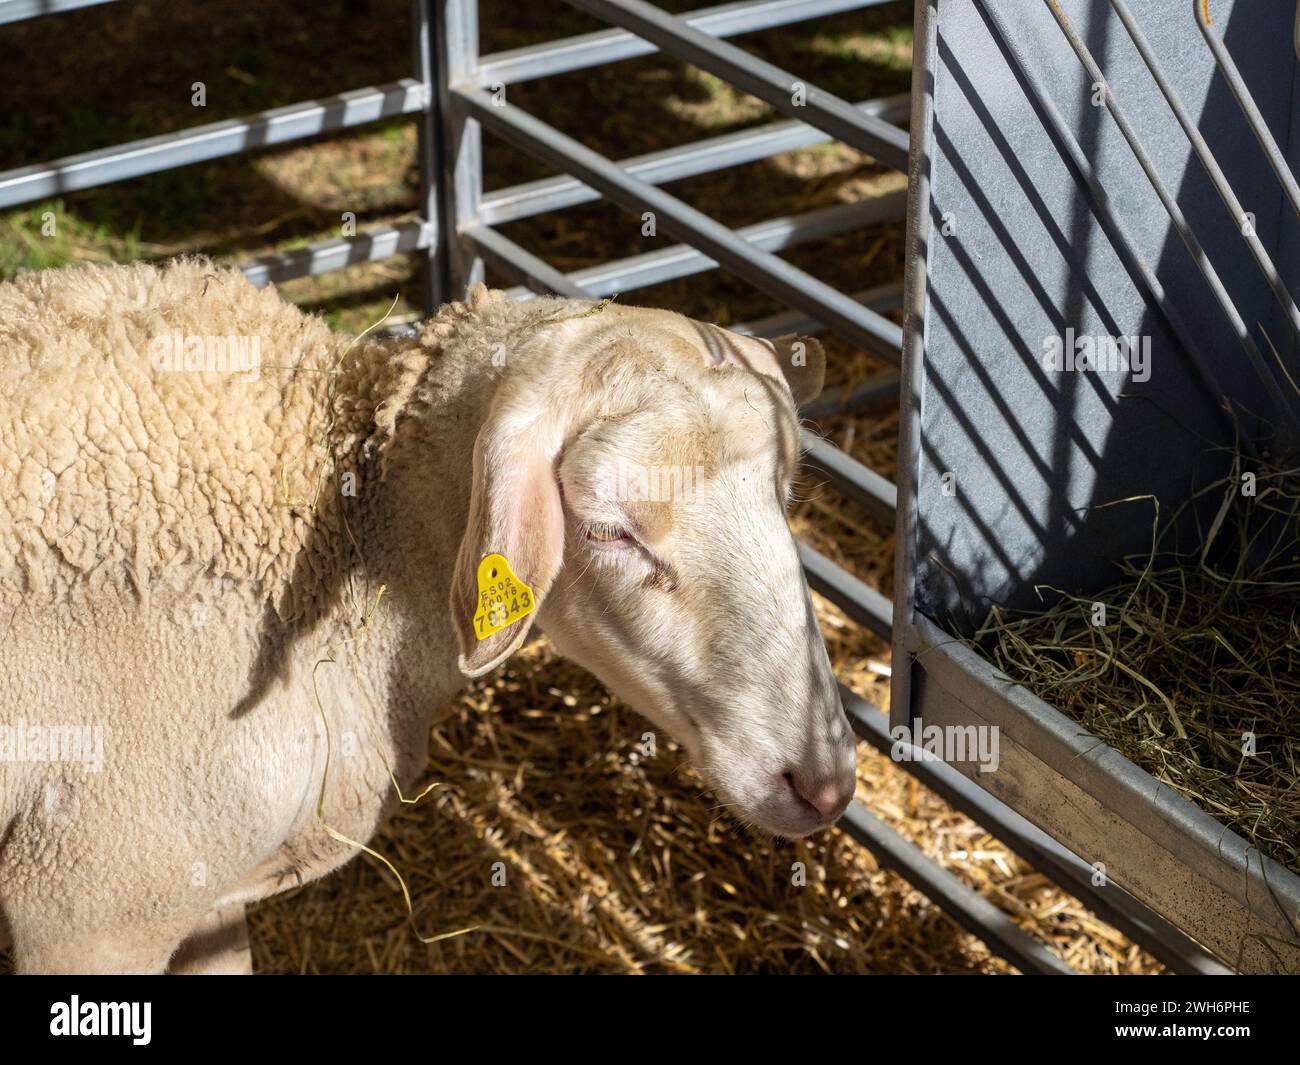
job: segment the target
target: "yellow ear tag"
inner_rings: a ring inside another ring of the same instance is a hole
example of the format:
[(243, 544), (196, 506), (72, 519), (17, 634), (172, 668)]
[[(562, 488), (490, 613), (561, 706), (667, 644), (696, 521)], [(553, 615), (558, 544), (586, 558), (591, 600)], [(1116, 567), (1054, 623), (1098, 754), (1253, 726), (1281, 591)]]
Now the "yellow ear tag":
[(478, 604), (473, 620), (477, 639), (482, 640), (518, 621), (536, 610), (536, 601), (533, 592), (512, 570), (505, 557), (497, 552), (485, 557), (479, 564), (477, 572)]

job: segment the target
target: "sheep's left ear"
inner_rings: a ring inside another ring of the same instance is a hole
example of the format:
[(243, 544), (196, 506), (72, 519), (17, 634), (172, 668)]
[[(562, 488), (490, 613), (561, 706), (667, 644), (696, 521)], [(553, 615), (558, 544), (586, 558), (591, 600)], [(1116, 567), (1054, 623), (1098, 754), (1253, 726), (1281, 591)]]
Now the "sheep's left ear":
[(790, 335), (777, 338), (771, 342), (783, 376), (792, 393), (797, 408), (817, 397), (822, 392), (824, 385), (826, 361), (824, 351), (819, 341), (814, 338)]
[(797, 408), (815, 397), (822, 391), (825, 374), (825, 356), (821, 345), (815, 338), (789, 335), (770, 340), (735, 333), (717, 326), (705, 325), (700, 329), (705, 347), (713, 362), (738, 365), (780, 380), (786, 384)]
[[(562, 563), (565, 525), (559, 486), (545, 427), (498, 415), (489, 417), (476, 439), (473, 454), (473, 477), (467, 526), (460, 546), (450, 593), (452, 620), (459, 641), (459, 668), (469, 678), (479, 677), (501, 664), (519, 648), (536, 618), (536, 612), (551, 587)], [(487, 557), (502, 555), (510, 570), (527, 591), (517, 597), (523, 613), (495, 632), (493, 620), (475, 619), (481, 613), (480, 566)]]

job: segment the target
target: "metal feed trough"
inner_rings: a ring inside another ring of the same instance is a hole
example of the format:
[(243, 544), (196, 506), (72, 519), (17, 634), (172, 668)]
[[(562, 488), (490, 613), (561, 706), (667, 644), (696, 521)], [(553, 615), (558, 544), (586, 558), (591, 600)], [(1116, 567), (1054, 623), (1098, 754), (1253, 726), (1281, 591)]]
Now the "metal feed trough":
[[(958, 768), (1232, 965), (1255, 972), (1300, 968), (1300, 879), (1034, 696), (1001, 680), (989, 664), (963, 643), (994, 603), (1033, 610), (1041, 585), (1087, 595), (1115, 579), (1108, 560), (1151, 550), (1152, 504), (1101, 505), (1155, 493), (1169, 514), (1198, 487), (1224, 475), (1235, 432), (1229, 403), (1244, 434), (1296, 443), (1295, 389), (1300, 320), (1292, 295), (1300, 278), (1300, 194), (1290, 170), (1300, 154), (1295, 3), (1217, 0), (920, 0), (918, 7), (899, 503), (893, 722), (997, 727), (1001, 765), (992, 773)], [(1043, 357), (1054, 337), (1068, 347), (1077, 338), (1149, 337), (1149, 362), (1062, 373)], [(1287, 372), (1280, 371), (1265, 338), (1275, 343)]]
[[(770, 157), (795, 148), (837, 138), (900, 170), (908, 167), (909, 137), (896, 126), (910, 113), (907, 97), (847, 102), (807, 85), (803, 106), (794, 106), (792, 88), (803, 80), (725, 42), (728, 36), (877, 5), (882, 0), (744, 0), (673, 17), (640, 0), (568, 0), (613, 28), (497, 54), (479, 54), (476, 0), (413, 0), (414, 77), (0, 174), (0, 208), (408, 114), (418, 123), (422, 217), (261, 259), (243, 267), (257, 285), (288, 280), (407, 252), (425, 258), (424, 310), (431, 311), (492, 269), (521, 283), (517, 299), (538, 291), (600, 297), (723, 266), (791, 309), (741, 328), (758, 335), (828, 330), (898, 363), (904, 332), (883, 315), (903, 304), (902, 284), (845, 295), (776, 257), (785, 248), (875, 222), (902, 219), (905, 203), (895, 195), (730, 230), (659, 188), (664, 183)], [(771, 103), (787, 117), (770, 125), (618, 161), (605, 158), (509, 103), (502, 86), (660, 51), (694, 64)], [(905, 764), (911, 772), (1178, 972), (1223, 972), (1226, 968), (1165, 919), (1112, 883), (1094, 890), (1089, 842), (1060, 817), (1046, 816), (1020, 748), (1043, 755), (1049, 795), (1067, 766), (1068, 743), (1048, 752), (1033, 745), (1039, 732), (1006, 723), (1003, 759), (1013, 770), (992, 775), (1032, 787), (999, 787), (1007, 805), (946, 763), (920, 759)], [(603, 198), (639, 215), (648, 210), (680, 245), (573, 273), (564, 274), (502, 235), (498, 225)], [(841, 821), (844, 829), (1022, 971), (1070, 972), (1051, 951), (856, 802)], [(912, 576), (917, 550), (908, 542), (900, 560), (904, 601), (895, 605), (805, 545), (800, 548), (811, 585), (872, 631), (889, 638), (897, 612), (899, 664), (944, 639), (915, 607), (927, 604)], [(1047, 709), (1020, 694), (1009, 700), (977, 659), (948, 647), (900, 687), (896, 705), (962, 718), (987, 699), (1035, 724)], [(934, 61), (954, 45), (937, 48), (939, 21), (972, 1), (922, 2), (913, 123), (921, 138), (911, 159), (918, 224), (929, 216), (930, 182), (941, 174), (931, 89), (948, 76)], [(894, 521), (895, 486), (807, 432), (807, 464), (876, 518)], [(480, 138), (485, 129), (552, 165), (562, 176), (484, 192)], [(939, 409), (933, 391), (922, 423), (916, 403), (928, 383), (918, 355), (937, 356), (937, 337), (918, 326), (924, 316), (912, 312), (907, 388), (908, 454), (945, 429), (929, 418)], [(891, 373), (842, 393), (830, 392), (804, 409), (810, 417), (889, 400), (898, 394), (899, 378)], [(1177, 908), (1115, 866), (1113, 876), (1235, 962), (1221, 938), (1208, 934), (1195, 908)], [(894, 745), (880, 712), (842, 687), (846, 707), (860, 737), (884, 752)], [(926, 481), (905, 463), (903, 529), (933, 530), (939, 517), (915, 486)], [(1, 24), (113, 0), (0, 0)], [(925, 234), (914, 227), (911, 305), (924, 308), (928, 288), (945, 277), (936, 260), (926, 275)], [(984, 52), (961, 49), (982, 81), (981, 63), (1000, 62), (984, 35)], [(999, 288), (999, 299), (1014, 309), (1016, 294)], [(970, 306), (970, 294), (958, 296), (954, 282), (953, 305)]]

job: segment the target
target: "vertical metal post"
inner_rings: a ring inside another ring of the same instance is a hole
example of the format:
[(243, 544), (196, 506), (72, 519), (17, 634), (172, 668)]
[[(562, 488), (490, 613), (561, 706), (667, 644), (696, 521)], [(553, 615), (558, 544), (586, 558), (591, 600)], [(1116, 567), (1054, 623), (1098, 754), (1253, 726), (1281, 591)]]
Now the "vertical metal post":
[[(441, 220), (444, 228), (451, 298), (461, 298), (469, 286), (485, 279), (485, 262), (470, 242), (461, 240), (459, 234), (478, 223), (482, 193), (482, 130), (478, 120), (468, 117), (451, 92), (453, 86), (476, 84), (479, 59), (478, 0), (426, 0), (436, 6), (438, 18), (435, 25), (438, 103), (445, 151), (442, 176), (445, 190)], [(504, 93), (506, 87), (500, 86), (494, 90)]]
[(890, 725), (912, 727), (914, 688), (922, 667), (916, 661), (921, 650), (915, 636), (915, 586), (912, 578), (918, 567), (918, 483), (922, 458), (921, 399), (924, 383), (928, 259), (930, 242), (930, 172), (932, 160), (923, 148), (932, 141), (934, 122), (933, 72), (938, 71), (938, 0), (917, 0), (914, 6), (914, 53), (911, 93), (910, 151), (907, 213), (909, 221), (904, 258), (904, 322), (900, 369), (900, 403), (895, 524), (895, 597), (891, 629), (893, 657), (890, 712)]
[(450, 298), (450, 287), (447, 244), (455, 235), (448, 232), (442, 201), (441, 188), (445, 153), (440, 113), (439, 70), (435, 67), (437, 14), (434, 0), (412, 0), (412, 33), (414, 74), (424, 87), (423, 109), (417, 114), (417, 165), (419, 173), (419, 208), (421, 217), (434, 225), (435, 236), (424, 254), (421, 275), (421, 310), (428, 316)]

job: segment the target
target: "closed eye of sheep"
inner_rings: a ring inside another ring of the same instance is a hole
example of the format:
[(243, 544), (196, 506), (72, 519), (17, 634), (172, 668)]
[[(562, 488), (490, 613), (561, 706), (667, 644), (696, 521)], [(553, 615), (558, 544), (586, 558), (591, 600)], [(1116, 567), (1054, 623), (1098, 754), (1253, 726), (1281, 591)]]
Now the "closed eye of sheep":
[[(424, 323), (415, 338), (344, 337), (231, 271), (192, 261), (165, 266), (87, 266), (27, 275), (0, 287), (0, 901), (21, 971), (187, 971), (235, 968), (244, 904), (332, 871), (357, 851), (326, 832), (315, 810), (326, 757), (322, 713), (336, 747), (324, 793), (323, 820), (350, 840), (369, 841), (397, 800), (389, 769), (405, 788), (423, 768), (430, 721), (468, 682), (506, 661), (534, 627), (677, 741), (736, 815), (767, 832), (798, 837), (834, 821), (853, 792), (853, 748), (783, 509), (797, 461), (797, 404), (819, 390), (825, 362), (814, 340), (747, 338), (667, 312), (547, 298), (517, 305), (480, 286)], [(312, 674), (329, 647), (349, 666)]]

